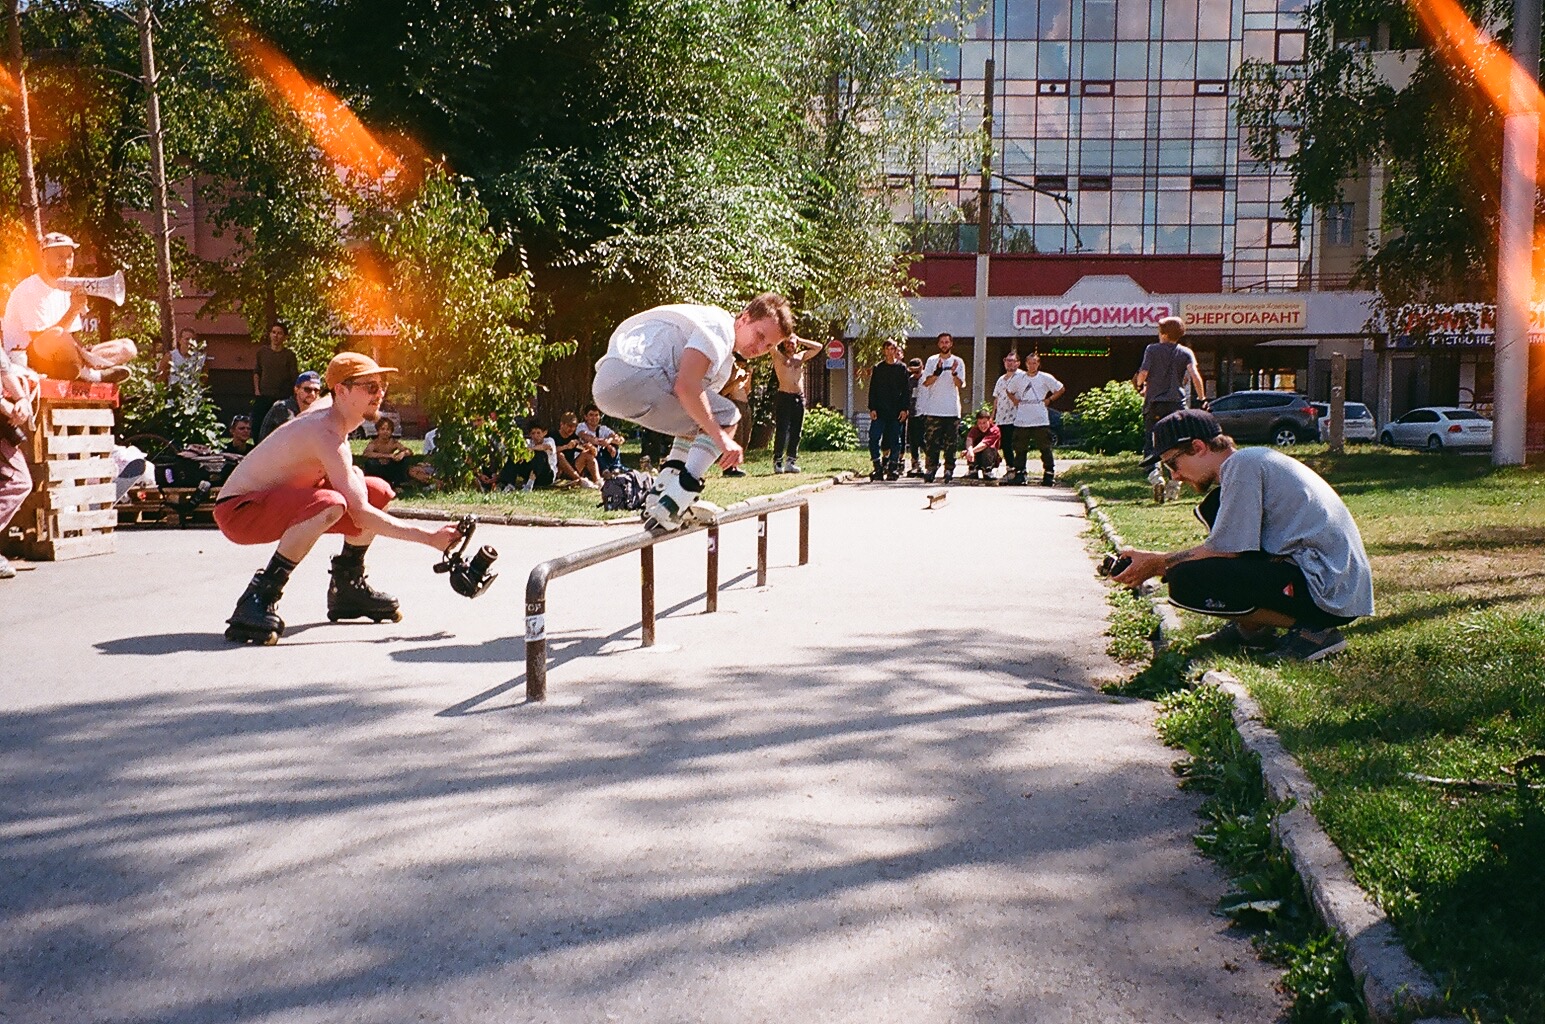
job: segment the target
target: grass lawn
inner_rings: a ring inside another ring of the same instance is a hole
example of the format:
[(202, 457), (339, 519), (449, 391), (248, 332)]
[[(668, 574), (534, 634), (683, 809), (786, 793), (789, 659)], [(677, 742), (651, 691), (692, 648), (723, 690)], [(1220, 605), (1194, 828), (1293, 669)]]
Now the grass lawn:
[[(475, 491), (453, 491), (403, 496), (393, 505), (487, 515), (527, 515), (569, 519), (637, 519), (638, 512), (602, 512), (596, 490), (570, 488), (519, 492), (482, 493)], [(800, 475), (773, 474), (771, 454), (766, 450), (751, 453), (746, 463), (747, 477), (725, 479), (717, 469), (710, 471), (705, 498), (722, 506), (756, 496), (771, 494), (824, 479), (844, 469), (868, 473), (871, 464), (867, 452), (806, 452), (799, 455)], [(637, 463), (632, 453), (626, 453), (630, 466)]]
[[(1389, 914), (1413, 954), (1436, 974), (1469, 1020), (1518, 1024), (1545, 1021), (1545, 791), (1478, 793), (1415, 782), (1407, 774), (1511, 782), (1503, 767), (1545, 749), (1545, 466), (1495, 471), (1487, 455), (1455, 456), (1356, 447), (1336, 457), (1317, 444), (1292, 450), (1339, 490), (1359, 524), (1374, 569), (1377, 615), (1346, 628), (1350, 650), (1323, 663), (1270, 668), (1256, 662), (1197, 653), (1198, 660), (1236, 673), (1262, 704), (1274, 727), (1324, 793), (1314, 813), (1350, 860), (1361, 884)], [(1072, 483), (1087, 483), (1127, 542), (1143, 548), (1170, 549), (1196, 544), (1204, 534), (1191, 512), (1196, 496), (1156, 507), (1135, 456), (1096, 459), (1067, 474)], [(1199, 617), (1186, 616), (1190, 634), (1212, 627)], [(1545, 770), (1534, 770), (1531, 781), (1545, 784)]]

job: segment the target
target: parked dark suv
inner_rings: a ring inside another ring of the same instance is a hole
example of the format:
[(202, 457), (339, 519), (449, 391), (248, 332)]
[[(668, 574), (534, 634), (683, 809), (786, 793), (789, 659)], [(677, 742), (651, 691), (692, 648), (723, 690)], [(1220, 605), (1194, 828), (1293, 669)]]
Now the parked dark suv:
[(1211, 402), (1210, 410), (1219, 421), (1225, 433), (1242, 442), (1265, 442), (1276, 445), (1287, 445), (1314, 440), (1318, 437), (1317, 413), (1304, 395), (1277, 391), (1241, 391), (1217, 398)]

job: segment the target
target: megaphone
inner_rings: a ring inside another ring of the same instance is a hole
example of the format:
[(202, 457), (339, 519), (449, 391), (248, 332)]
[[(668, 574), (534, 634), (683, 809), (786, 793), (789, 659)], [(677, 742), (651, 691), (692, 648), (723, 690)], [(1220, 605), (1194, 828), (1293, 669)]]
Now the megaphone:
[(126, 298), (126, 284), (123, 271), (120, 270), (109, 276), (101, 277), (68, 277), (59, 279), (58, 285), (61, 289), (72, 293), (107, 299), (117, 306), (121, 306)]

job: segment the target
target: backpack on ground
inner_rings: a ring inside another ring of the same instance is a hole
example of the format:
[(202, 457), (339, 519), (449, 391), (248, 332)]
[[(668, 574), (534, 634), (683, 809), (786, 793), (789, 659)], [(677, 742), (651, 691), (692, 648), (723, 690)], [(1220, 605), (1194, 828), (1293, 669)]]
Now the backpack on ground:
[(607, 511), (631, 511), (641, 509), (646, 497), (654, 482), (652, 476), (636, 470), (622, 470), (603, 481), (600, 490), (600, 507)]

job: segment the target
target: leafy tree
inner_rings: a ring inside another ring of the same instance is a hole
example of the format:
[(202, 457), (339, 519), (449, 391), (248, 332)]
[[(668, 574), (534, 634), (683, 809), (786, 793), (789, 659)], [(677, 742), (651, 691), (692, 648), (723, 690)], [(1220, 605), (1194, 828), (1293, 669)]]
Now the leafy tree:
[[(1342, 201), (1346, 181), (1366, 175), (1367, 164), (1385, 160), (1386, 176), (1382, 197), (1384, 241), (1361, 262), (1359, 280), (1380, 290), (1389, 308), (1415, 301), (1471, 299), (1494, 291), (1501, 152), (1501, 117), (1472, 66), (1443, 52), (1416, 22), (1412, 7), (1401, 0), (1316, 0), (1306, 8), (1308, 59), (1301, 66), (1246, 62), (1236, 75), (1240, 117), (1254, 156), (1284, 162), (1294, 188), (1286, 206), (1291, 217)], [(1409, 82), (1398, 90), (1379, 71), (1379, 54), (1370, 50), (1370, 41), (1379, 51), (1414, 50), (1415, 66)], [(1461, 5), (1478, 25), (1508, 25), (1513, 5), (1495, 0), (1465, 0)]]
[(187, 362), (165, 382), (155, 372), (155, 356), (146, 353), (137, 362), (137, 372), (120, 386), (120, 408), (117, 426), (118, 437), (125, 439), (144, 433), (157, 434), (179, 447), (196, 444), (214, 445), (224, 429), (204, 376), (206, 357), (203, 342), (193, 342)]

